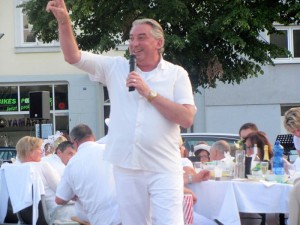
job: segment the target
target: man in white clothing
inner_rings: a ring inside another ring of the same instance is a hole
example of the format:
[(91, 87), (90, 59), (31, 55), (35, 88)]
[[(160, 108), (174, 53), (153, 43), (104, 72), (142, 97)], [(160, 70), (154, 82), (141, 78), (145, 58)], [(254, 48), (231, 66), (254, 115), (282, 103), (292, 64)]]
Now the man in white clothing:
[(113, 168), (111, 164), (103, 160), (104, 146), (95, 142), (95, 138), (91, 130), (87, 125), (79, 124), (73, 128), (70, 134), (71, 141), (72, 141), (75, 148), (77, 148), (77, 154), (71, 158), (66, 167), (56, 192), (56, 204), (65, 204), (72, 199), (82, 206), (83, 213), (87, 216), (89, 223), (95, 225), (116, 225), (121, 223), (118, 206), (116, 201), (115, 186), (113, 175)]
[(114, 173), (119, 204), (121, 212), (123, 225), (141, 224), (146, 225), (152, 224), (169, 225), (183, 225), (183, 185), (181, 159), (178, 147), (179, 143), (180, 127), (188, 128), (192, 125), (196, 109), (190, 80), (187, 72), (184, 68), (164, 60), (163, 55), (165, 39), (163, 29), (157, 21), (147, 18), (135, 20), (132, 24), (129, 34), (129, 53), (136, 56), (136, 66), (133, 71), (127, 59), (123, 57), (113, 57), (95, 54), (79, 50), (74, 35), (68, 11), (63, 0), (50, 0), (47, 6), (47, 10), (52, 12), (58, 22), (59, 37), (64, 58), (67, 62), (88, 73), (92, 81), (100, 82), (108, 88), (111, 105), (109, 130), (104, 159), (114, 164)]
[(77, 150), (73, 147), (72, 142), (68, 141), (63, 141), (65, 142), (60, 143), (56, 149), (54, 154), (43, 157), (42, 156), (42, 161), (48, 162), (59, 174), (61, 177), (63, 173), (65, 168), (65, 167), (70, 159), (72, 157), (76, 154)]

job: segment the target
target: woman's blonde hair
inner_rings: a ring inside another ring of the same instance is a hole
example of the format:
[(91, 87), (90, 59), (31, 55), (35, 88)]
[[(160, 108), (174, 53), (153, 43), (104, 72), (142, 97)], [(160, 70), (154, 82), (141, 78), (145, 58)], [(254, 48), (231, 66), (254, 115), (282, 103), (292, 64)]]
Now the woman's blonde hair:
[(59, 144), (65, 141), (67, 141), (67, 138), (63, 136), (58, 137), (56, 140), (55, 140), (53, 145), (54, 151), (56, 150)]
[(42, 139), (34, 137), (28, 136), (24, 136), (17, 142), (16, 146), (17, 156), (18, 154), (18, 158), (22, 163), (26, 157), (33, 151), (37, 148), (41, 148), (43, 142)]
[(291, 108), (287, 111), (285, 112), (284, 121), (284, 126), (287, 131), (291, 133), (292, 133), (296, 130), (300, 130), (300, 107), (294, 107), (296, 108)]

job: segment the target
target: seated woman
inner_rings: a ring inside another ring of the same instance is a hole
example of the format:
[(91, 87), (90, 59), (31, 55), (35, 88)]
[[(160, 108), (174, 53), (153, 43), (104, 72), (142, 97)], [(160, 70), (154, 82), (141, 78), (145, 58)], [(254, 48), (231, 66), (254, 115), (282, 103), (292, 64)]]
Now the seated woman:
[(188, 154), (183, 142), (182, 138), (180, 136), (179, 141), (179, 146), (182, 162), (182, 164), (183, 168), (187, 166), (189, 167), (193, 167), (193, 163), (191, 161), (188, 157)]
[(203, 163), (211, 161), (210, 160), (210, 151), (211, 147), (205, 143), (201, 142), (203, 143), (199, 143), (199, 144), (194, 146), (194, 152), (197, 157), (199, 157), (199, 161)]
[[(272, 167), (273, 153), (272, 146), (265, 134), (264, 132), (258, 131), (254, 131), (256, 132), (252, 132), (247, 136), (245, 138), (245, 144), (247, 149), (253, 149), (255, 144), (257, 145), (257, 155), (260, 160), (263, 160), (264, 158), (264, 146), (267, 145), (268, 147), (268, 151), (270, 162), (270, 168)], [(290, 163), (284, 158), (283, 157), (285, 173), (288, 173), (288, 165), (290, 165)]]
[[(51, 219), (56, 220), (54, 219), (61, 220), (66, 220), (70, 221), (71, 216), (74, 216), (74, 204), (70, 204), (65, 206), (59, 206), (55, 203), (56, 189), (58, 184), (60, 180), (60, 177), (58, 173), (49, 163), (41, 161), (42, 153), (42, 147), (43, 141), (39, 138), (29, 136), (25, 136), (19, 140), (16, 145), (17, 155), (20, 163), (31, 163), (35, 167), (37, 172), (39, 173), (43, 183), (45, 190), (45, 199), (47, 208)], [(56, 211), (57, 207), (60, 209)]]

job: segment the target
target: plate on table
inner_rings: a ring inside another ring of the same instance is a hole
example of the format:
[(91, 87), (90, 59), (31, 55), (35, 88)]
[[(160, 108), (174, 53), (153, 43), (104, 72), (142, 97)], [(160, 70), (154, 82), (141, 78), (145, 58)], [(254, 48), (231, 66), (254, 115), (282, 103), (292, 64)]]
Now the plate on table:
[(276, 181), (278, 183), (284, 183), (288, 181), (289, 176), (287, 175), (282, 175), (270, 174), (266, 174), (266, 181)]

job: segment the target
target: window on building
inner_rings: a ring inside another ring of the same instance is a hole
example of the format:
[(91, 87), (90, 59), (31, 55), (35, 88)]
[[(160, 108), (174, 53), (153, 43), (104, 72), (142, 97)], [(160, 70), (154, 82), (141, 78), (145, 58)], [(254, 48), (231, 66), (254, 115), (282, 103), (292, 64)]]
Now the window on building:
[(28, 18), (27, 15), (22, 12), (22, 8), (16, 7), (25, 1), (23, 0), (15, 0), (15, 11), (16, 9), (15, 18), (16, 16), (15, 31), (16, 35), (15, 36), (15, 46), (16, 52), (20, 52), (18, 53), (25, 52), (55, 52), (60, 51), (59, 45), (59, 41), (54, 41), (51, 43), (44, 43), (36, 38), (32, 32), (32, 25), (28, 22)]
[(275, 61), (276, 62), (295, 62), (299, 63), (300, 61), (300, 26), (289, 26), (285, 27), (281, 26), (279, 26), (276, 28), (282, 32), (282, 34), (271, 34), (270, 37), (270, 43), (274, 44), (278, 46), (286, 49), (290, 51), (292, 55), (293, 56), (289, 58), (287, 55), (282, 55), (278, 57)]
[[(35, 125), (40, 123), (46, 124), (50, 124), (53, 129), (53, 133), (58, 130), (64, 133), (69, 134), (69, 129), (68, 90), (68, 84), (64, 83), (49, 83), (45, 84), (31, 84), (9, 85), (0, 85), (0, 124), (2, 120), (0, 132), (0, 136), (3, 135), (8, 136), (11, 147), (15, 145), (19, 138), (26, 135), (35, 136)], [(49, 103), (50, 105), (50, 119), (38, 121), (35, 119), (31, 119), (29, 115), (30, 110), (29, 103), (30, 102), (29, 93), (36, 91), (49, 91), (50, 95)]]
[(0, 86), (0, 112), (18, 112), (19, 108), (18, 107), (19, 103), (18, 92), (18, 87), (16, 86)]

